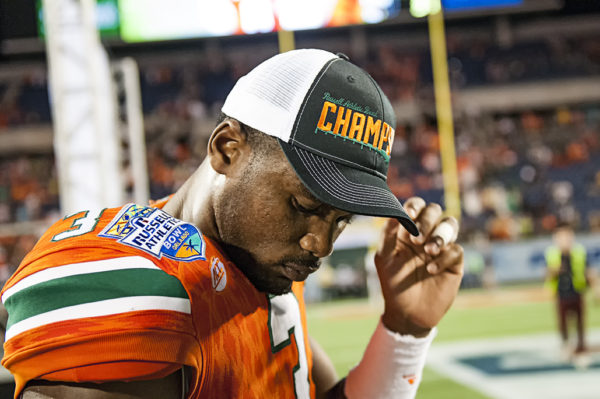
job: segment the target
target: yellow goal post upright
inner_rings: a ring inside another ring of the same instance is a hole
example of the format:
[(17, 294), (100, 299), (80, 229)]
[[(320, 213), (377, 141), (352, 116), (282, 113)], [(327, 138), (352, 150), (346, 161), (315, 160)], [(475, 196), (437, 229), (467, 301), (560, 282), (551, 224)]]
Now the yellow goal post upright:
[(442, 171), (444, 186), (444, 194), (446, 213), (460, 220), (461, 213), (460, 192), (455, 149), (454, 128), (447, 59), (447, 49), (445, 33), (443, 8), (440, 0), (411, 0), (410, 5), (411, 14), (417, 18), (427, 16), (428, 24), (435, 96), (435, 105), (440, 143), (440, 153), (442, 165)]
[(294, 32), (289, 30), (285, 30), (281, 28), (278, 31), (278, 36), (279, 52), (281, 53), (293, 50), (295, 49), (295, 41)]
[[(443, 10), (440, 3), (439, 11), (429, 14), (428, 19), (435, 96), (436, 110), (440, 140), (440, 152), (442, 164), (442, 170), (444, 185), (444, 192), (446, 212), (459, 220), (461, 215), (460, 192), (455, 149), (454, 130), (451, 95), (447, 61), (447, 49), (444, 24)], [(430, 0), (439, 4), (441, 0)]]

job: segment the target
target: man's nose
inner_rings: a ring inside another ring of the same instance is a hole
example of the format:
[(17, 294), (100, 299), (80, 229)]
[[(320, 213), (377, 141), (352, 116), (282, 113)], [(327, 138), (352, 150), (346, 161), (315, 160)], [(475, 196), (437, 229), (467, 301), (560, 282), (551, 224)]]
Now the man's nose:
[(331, 254), (333, 250), (333, 239), (332, 228), (327, 223), (319, 223), (318, 225), (312, 226), (313, 228), (303, 236), (301, 237), (300, 242), (301, 248), (309, 252), (320, 259)]

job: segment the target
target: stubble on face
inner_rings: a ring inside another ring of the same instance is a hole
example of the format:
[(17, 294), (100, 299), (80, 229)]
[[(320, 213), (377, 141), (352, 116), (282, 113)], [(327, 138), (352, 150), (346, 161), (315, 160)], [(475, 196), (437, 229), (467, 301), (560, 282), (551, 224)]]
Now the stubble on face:
[(286, 181), (295, 177), (294, 173), (287, 161), (273, 156), (266, 168), (260, 160), (251, 162), (240, 177), (231, 179), (222, 189), (214, 207), (220, 238), (219, 242), (229, 257), (259, 291), (279, 295), (290, 292), (293, 280), (302, 281), (311, 273), (318, 269), (319, 261), (317, 257), (306, 253), (300, 248), (298, 241), (302, 227), (293, 222), (291, 210), (287, 198), (290, 195), (285, 193)]

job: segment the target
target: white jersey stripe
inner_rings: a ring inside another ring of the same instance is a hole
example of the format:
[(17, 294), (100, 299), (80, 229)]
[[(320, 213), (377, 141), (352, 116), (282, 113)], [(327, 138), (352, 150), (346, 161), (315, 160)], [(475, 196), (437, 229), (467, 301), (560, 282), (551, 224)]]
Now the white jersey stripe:
[(16, 293), (37, 284), (59, 278), (78, 275), (126, 269), (161, 269), (152, 262), (152, 261), (146, 258), (138, 256), (129, 256), (88, 262), (76, 263), (54, 267), (42, 270), (24, 278), (3, 293), (2, 298), (2, 303), (5, 303), (7, 299)]
[(191, 308), (189, 299), (185, 298), (180, 298), (160, 296), (133, 296), (99, 301), (66, 307), (33, 316), (16, 323), (7, 330), (5, 337), (6, 341), (17, 335), (34, 328), (44, 325), (62, 321), (91, 317), (97, 317), (129, 312), (149, 310), (167, 310), (190, 314)]

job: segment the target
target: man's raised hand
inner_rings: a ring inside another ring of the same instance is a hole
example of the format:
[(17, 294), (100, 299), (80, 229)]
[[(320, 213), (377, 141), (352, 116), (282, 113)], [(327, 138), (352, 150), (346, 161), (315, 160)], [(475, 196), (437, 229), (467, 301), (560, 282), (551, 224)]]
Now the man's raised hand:
[(430, 329), (437, 325), (452, 303), (457, 293), (463, 273), (463, 249), (456, 242), (459, 226), (457, 220), (452, 217), (444, 217), (442, 209), (438, 204), (427, 204), (422, 198), (412, 197), (403, 205), (419, 229), (420, 235), (416, 237), (410, 235), (399, 223), (396, 219), (388, 219), (383, 230), (383, 237), (375, 257), (375, 261), (385, 302), (385, 309), (381, 320), (387, 328), (402, 334), (409, 334), (419, 337), (427, 335)]

